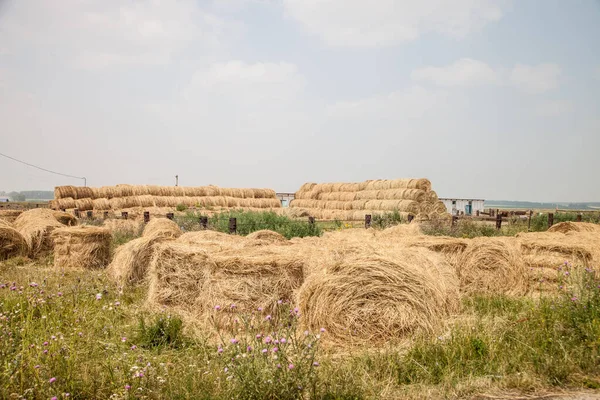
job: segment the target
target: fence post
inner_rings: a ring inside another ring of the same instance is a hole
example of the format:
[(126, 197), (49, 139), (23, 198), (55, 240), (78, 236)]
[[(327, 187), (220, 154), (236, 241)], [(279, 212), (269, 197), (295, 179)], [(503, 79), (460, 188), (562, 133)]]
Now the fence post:
[(86, 214), (88, 219), (92, 219), (93, 217), (93, 211), (87, 211)]
[(126, 219), (124, 220), (128, 219), (128, 212), (126, 211), (122, 211), (121, 215), (123, 219)]
[(237, 219), (235, 218), (230, 218), (229, 221), (229, 233), (231, 234), (235, 234), (237, 231)]
[(479, 217), (480, 215), (480, 211), (478, 210), (476, 210), (476, 217)]
[(499, 213), (497, 213), (496, 216), (496, 229), (500, 230), (501, 229), (502, 221), (502, 215)]
[(408, 217), (408, 223), (410, 223), (414, 220), (415, 216), (411, 214), (409, 214)]
[(312, 228), (314, 228), (315, 222), (315, 218), (311, 216), (308, 217), (309, 226)]
[(109, 212), (108, 211), (104, 211), (103, 213), (103, 217), (105, 220), (108, 219), (109, 215)]
[(171, 213), (167, 213), (166, 216), (167, 219), (172, 220), (174, 219), (174, 213), (170, 212)]
[(150, 220), (150, 212), (148, 211), (144, 211), (143, 216), (144, 219), (144, 223), (148, 223)]
[(371, 222), (372, 216), (370, 214), (366, 214), (365, 217), (365, 229), (367, 229), (371, 227)]
[(80, 218), (80, 213), (79, 209), (75, 208), (74, 210), (74, 214), (76, 218)]
[[(66, 212), (66, 209), (62, 208), (61, 207), (60, 211), (65, 212)], [(10, 207), (9, 206), (9, 208), (10, 208)]]
[(553, 213), (549, 213), (548, 216), (548, 228), (549, 228), (553, 225), (554, 219), (554, 215)]
[(208, 221), (208, 217), (204, 216), (203, 216), (201, 217), (200, 218), (200, 223), (201, 227), (203, 230), (207, 230)]
[(456, 215), (452, 215), (451, 223), (451, 227), (455, 227), (456, 225), (458, 220), (458, 216)]
[(531, 210), (529, 211), (528, 222), (528, 233), (530, 230), (531, 222), (533, 211)]
[(577, 222), (582, 222), (582, 215), (580, 212), (577, 216)]

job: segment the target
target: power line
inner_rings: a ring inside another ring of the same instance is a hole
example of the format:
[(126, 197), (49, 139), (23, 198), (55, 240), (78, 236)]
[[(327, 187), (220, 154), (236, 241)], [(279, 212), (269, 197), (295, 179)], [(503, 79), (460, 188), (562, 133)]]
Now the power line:
[(84, 177), (79, 177), (50, 170), (31, 164), (23, 161), (4, 154), (0, 153), (0, 157), (1, 156), (23, 164), (43, 171), (54, 174), (62, 176), (76, 179), (80, 179), (84, 180), (84, 186), (86, 183), (86, 178)]

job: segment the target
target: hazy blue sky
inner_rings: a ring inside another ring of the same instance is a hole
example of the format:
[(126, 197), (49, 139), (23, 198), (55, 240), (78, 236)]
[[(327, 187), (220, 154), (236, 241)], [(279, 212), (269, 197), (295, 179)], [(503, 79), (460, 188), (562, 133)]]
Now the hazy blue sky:
[[(383, 178), (428, 177), (440, 196), (545, 201), (600, 201), (600, 0), (523, 0), (515, 1), (459, 0), (406, 1), (402, 0), (227, 0), (202, 1), (114, 0), (0, 0), (0, 152), (51, 169), (87, 178), (90, 186), (124, 183), (169, 185), (178, 173), (181, 185), (215, 185), (237, 187), (269, 187), (279, 191), (295, 191), (303, 182), (348, 181)], [(0, 158), (0, 190), (51, 189), (56, 185), (81, 183), (76, 180), (55, 176)]]

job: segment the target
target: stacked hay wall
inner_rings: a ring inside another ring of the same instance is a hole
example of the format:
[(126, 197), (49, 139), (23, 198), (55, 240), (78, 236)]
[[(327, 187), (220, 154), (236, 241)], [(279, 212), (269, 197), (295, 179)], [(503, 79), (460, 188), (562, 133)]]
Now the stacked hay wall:
[(365, 215), (378, 215), (396, 211), (406, 219), (410, 216), (426, 219), (438, 217), (447, 213), (444, 205), (438, 198), (437, 194), (432, 190), (430, 181), (426, 179), (397, 179), (395, 180), (375, 180), (358, 183), (308, 183), (303, 185), (295, 195), (295, 199), (290, 203), (290, 207), (301, 211), (290, 211), (290, 215), (303, 212), (319, 219), (329, 219), (352, 220), (364, 219)]
[(256, 209), (270, 209), (281, 208), (281, 204), (274, 191), (270, 189), (252, 189), (222, 188), (215, 186), (196, 187), (137, 185), (119, 185), (113, 186), (96, 188), (68, 186), (55, 187), (55, 198), (51, 203), (51, 207), (55, 209), (72, 209), (76, 208), (82, 211), (94, 210), (98, 211), (140, 208), (166, 207), (173, 208), (182, 205), (188, 207), (233, 208)]
[(61, 268), (75, 268), (98, 269), (105, 268), (110, 261), (110, 254), (111, 234), (108, 229), (89, 226), (83, 226), (79, 227), (67, 227), (55, 229), (50, 235), (54, 243), (54, 266)]

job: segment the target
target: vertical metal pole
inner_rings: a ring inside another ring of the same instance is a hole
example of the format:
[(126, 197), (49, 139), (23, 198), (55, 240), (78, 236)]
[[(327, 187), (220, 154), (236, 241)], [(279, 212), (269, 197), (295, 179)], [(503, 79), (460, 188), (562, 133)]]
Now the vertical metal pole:
[(174, 186), (178, 186), (178, 175), (175, 176), (176, 180), (176, 185)]

